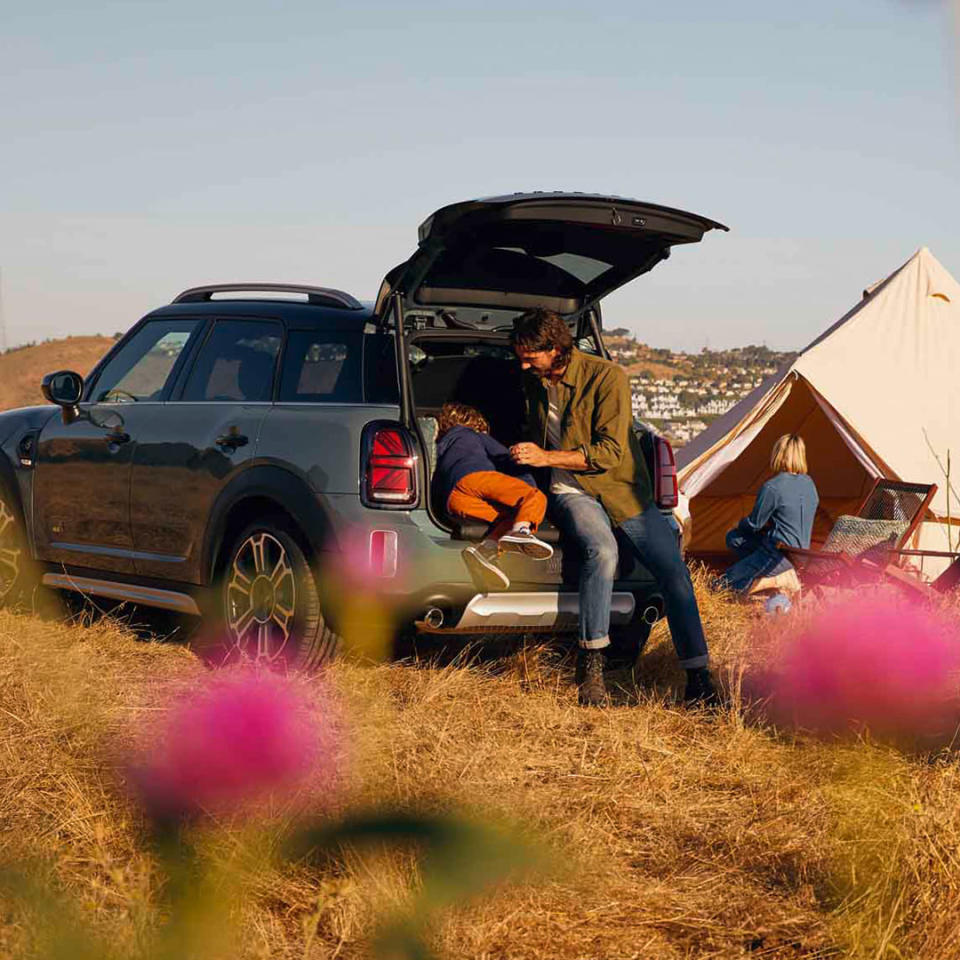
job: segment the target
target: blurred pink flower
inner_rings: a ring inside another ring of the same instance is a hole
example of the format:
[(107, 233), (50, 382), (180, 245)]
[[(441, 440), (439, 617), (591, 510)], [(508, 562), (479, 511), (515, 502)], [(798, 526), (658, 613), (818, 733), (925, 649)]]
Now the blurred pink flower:
[(130, 785), (151, 816), (160, 819), (176, 818), (206, 812), (231, 812), (276, 792), (290, 795), (318, 781), (329, 787), (336, 777), (335, 723), (319, 723), (311, 713), (311, 704), (295, 681), (277, 675), (246, 670), (231, 676), (214, 678), (200, 691), (191, 692), (173, 704), (161, 725), (144, 731), (151, 741), (128, 767)]
[(958, 680), (960, 673), (960, 631), (955, 623), (940, 614), (888, 591), (853, 595), (819, 609), (813, 620), (798, 619), (796, 632), (787, 638), (779, 661), (763, 683), (769, 699), (768, 710), (774, 720), (825, 733), (838, 733), (864, 726), (880, 737), (951, 737), (959, 719)]

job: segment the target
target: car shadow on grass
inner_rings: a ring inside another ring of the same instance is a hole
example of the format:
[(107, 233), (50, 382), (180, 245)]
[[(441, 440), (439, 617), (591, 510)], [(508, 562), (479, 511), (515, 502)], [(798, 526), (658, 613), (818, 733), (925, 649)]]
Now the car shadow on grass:
[(199, 618), (151, 607), (132, 604), (128, 602), (64, 592), (56, 611), (51, 611), (51, 615), (58, 619), (81, 626), (87, 626), (108, 621), (129, 632), (139, 642), (188, 644), (200, 629), (202, 622)]
[[(569, 635), (553, 636), (538, 634), (500, 634), (459, 638), (453, 643), (437, 635), (421, 634), (401, 637), (397, 642), (391, 660), (421, 669), (461, 667), (465, 669), (477, 668), (496, 676), (515, 676), (525, 689), (574, 685), (577, 645), (575, 637)], [(618, 657), (604, 672), (611, 706), (634, 706), (653, 702), (674, 703), (683, 687), (684, 677), (672, 648), (659, 647), (644, 651), (637, 659)]]

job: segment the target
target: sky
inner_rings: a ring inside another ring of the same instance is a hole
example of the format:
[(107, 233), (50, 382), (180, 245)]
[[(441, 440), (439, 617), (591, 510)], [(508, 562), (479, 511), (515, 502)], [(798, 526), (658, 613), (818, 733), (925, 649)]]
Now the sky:
[(803, 4), (754, 0), (622, 0), (338, 2), (286, 0), (272, 2), (0, 0), (0, 292), (9, 345), (69, 334), (122, 331), (185, 288), (207, 282), (274, 279), (331, 285), (372, 300), (383, 274), (414, 251), (417, 225), (435, 209), (457, 200), (528, 190), (577, 190), (637, 198), (693, 211), (729, 225), (730, 233), (714, 231), (603, 302), (605, 327), (624, 326), (650, 344), (688, 351), (760, 343), (782, 350), (801, 347), (855, 303), (864, 287), (891, 272), (923, 244), (960, 276), (960, 120), (956, 25), (960, 15), (943, 0), (807, 0)]

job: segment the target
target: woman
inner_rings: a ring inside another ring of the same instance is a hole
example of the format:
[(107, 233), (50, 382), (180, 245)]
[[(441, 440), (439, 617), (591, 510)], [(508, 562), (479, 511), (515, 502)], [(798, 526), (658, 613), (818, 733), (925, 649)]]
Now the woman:
[(757, 578), (773, 576), (788, 571), (792, 567), (776, 546), (780, 542), (793, 547), (809, 549), (814, 519), (819, 499), (815, 484), (808, 475), (805, 445), (801, 436), (785, 433), (773, 445), (770, 464), (775, 475), (760, 488), (753, 511), (725, 536), (727, 547), (740, 558), (713, 585), (719, 589), (727, 588), (745, 594)]

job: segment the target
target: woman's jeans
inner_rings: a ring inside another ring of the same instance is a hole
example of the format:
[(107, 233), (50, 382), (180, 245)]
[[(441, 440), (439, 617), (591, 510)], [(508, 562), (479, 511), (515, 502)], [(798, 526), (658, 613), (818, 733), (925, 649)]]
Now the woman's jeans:
[(688, 569), (680, 553), (676, 535), (655, 505), (615, 526), (599, 502), (587, 494), (559, 494), (550, 496), (550, 515), (567, 540), (581, 548), (581, 566), (579, 590), (580, 606), (580, 646), (586, 649), (602, 649), (608, 645), (612, 592), (619, 559), (618, 540), (635, 554), (644, 567), (653, 575), (661, 591), (672, 638), (681, 666), (688, 669), (707, 666), (708, 652), (695, 596)]
[(730, 589), (739, 593), (746, 593), (757, 578), (778, 575), (791, 568), (790, 563), (767, 536), (743, 531), (739, 528), (735, 528), (726, 535), (726, 545), (739, 559), (720, 577), (712, 582), (713, 589)]

